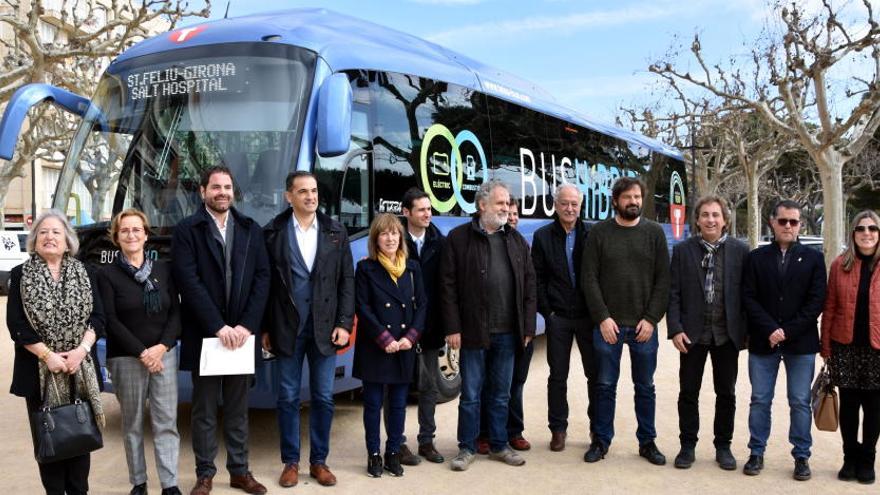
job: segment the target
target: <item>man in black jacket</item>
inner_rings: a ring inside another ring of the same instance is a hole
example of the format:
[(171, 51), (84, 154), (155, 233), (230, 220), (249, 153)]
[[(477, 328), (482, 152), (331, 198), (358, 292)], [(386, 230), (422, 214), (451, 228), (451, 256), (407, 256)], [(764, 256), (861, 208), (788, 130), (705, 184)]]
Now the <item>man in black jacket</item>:
[(589, 403), (587, 411), (591, 435), (595, 390), (595, 364), (593, 358), (593, 327), (581, 288), (580, 273), (583, 249), (588, 233), (587, 227), (579, 218), (583, 195), (574, 184), (561, 184), (554, 193), (555, 218), (553, 222), (538, 229), (534, 234), (532, 246), (532, 256), (536, 277), (537, 307), (545, 322), (547, 345), (547, 359), (550, 370), (548, 380), (548, 424), (551, 434), (550, 447), (552, 451), (564, 451), (568, 421), (567, 381), (573, 340), (577, 341), (585, 376), (587, 380)]
[(348, 345), (354, 314), (354, 279), (352, 255), (345, 227), (317, 210), (318, 196), (317, 181), (311, 173), (298, 171), (287, 176), (285, 197), (291, 206), (268, 223), (264, 229), (271, 270), (271, 293), (265, 320), (264, 346), (278, 356), (279, 378), (278, 416), (283, 469), (278, 482), (282, 487), (291, 487), (298, 483), (300, 452), (300, 395), (303, 361), (308, 358), (310, 378), (310, 476), (325, 486), (336, 485), (336, 478), (327, 466), (331, 425), (334, 411), (333, 393), (337, 348)]
[[(206, 169), (202, 174), (199, 188), (205, 206), (178, 224), (172, 237), (172, 265), (175, 282), (181, 297), (182, 332), (181, 339), (181, 370), (192, 370), (192, 433), (197, 480), (191, 495), (205, 495), (210, 493), (216, 469), (214, 462), (218, 448), (216, 434), (219, 403), (223, 404), (223, 427), (227, 453), (227, 467), (231, 476), (231, 486), (252, 493), (266, 493), (266, 488), (255, 480), (248, 469), (248, 393), (252, 375), (200, 376), (199, 363), (203, 338), (218, 337), (225, 347), (232, 349), (241, 347), (251, 335), (258, 336), (269, 288), (269, 272), (262, 231), (254, 221), (233, 208), (234, 186), (231, 172), (225, 167), (217, 166)], [(256, 344), (255, 360), (259, 359), (260, 346)]]
[(736, 461), (730, 450), (736, 405), (735, 395), (739, 351), (745, 347), (746, 317), (741, 296), (743, 265), (748, 252), (747, 244), (727, 235), (729, 213), (724, 199), (716, 196), (706, 196), (699, 199), (694, 207), (697, 235), (678, 244), (673, 248), (669, 305), (666, 318), (669, 338), (680, 353), (680, 390), (678, 404), (681, 450), (675, 459), (675, 468), (687, 469), (694, 463), (699, 426), (699, 395), (707, 356), (711, 356), (715, 392), (714, 445), (716, 449), (716, 460), (723, 470), (736, 470)]
[(529, 247), (522, 235), (507, 225), (509, 193), (503, 182), (491, 181), (482, 184), (475, 199), (480, 211), (471, 221), (450, 231), (440, 267), (440, 305), (446, 321), (446, 342), (454, 349), (461, 348), (460, 367), (462, 382), (458, 426), (459, 452), (450, 465), (453, 470), (465, 471), (473, 461), (479, 427), (480, 393), (484, 386), (489, 388), (489, 411), (490, 458), (515, 466), (523, 465), (526, 461), (509, 447), (506, 427), (515, 353), (522, 352), (534, 336), (536, 316), (534, 270), (529, 260)]
[(795, 465), (793, 476), (796, 480), (808, 480), (811, 474), (808, 462), (812, 443), (811, 432), (811, 385), (815, 364), (815, 356), (819, 349), (818, 318), (823, 308), (826, 289), (826, 270), (822, 253), (799, 244), (797, 240), (800, 226), (800, 206), (791, 200), (777, 202), (769, 221), (774, 234), (774, 242), (751, 252), (747, 258), (743, 282), (743, 300), (748, 316), (749, 375), (752, 388), (749, 418), (750, 442), (750, 456), (743, 470), (746, 475), (758, 475), (763, 468), (763, 457), (770, 430), (771, 408), (780, 361), (785, 364), (789, 407), (791, 411), (789, 434)]
[[(432, 207), (429, 196), (423, 190), (413, 187), (404, 194), (402, 201), (402, 207), (406, 230), (409, 258), (420, 263), (427, 302), (427, 312), (426, 325), (418, 343), (419, 357), (418, 361), (419, 371), (418, 389), (419, 393), (418, 410), (419, 431), (418, 436), (418, 454), (431, 462), (440, 463), (444, 462), (444, 458), (437, 450), (433, 442), (436, 429), (435, 410), (439, 394), (438, 385), (439, 377), (439, 350), (445, 345), (444, 338), (443, 317), (436, 299), (437, 274), (446, 239), (436, 226), (432, 223)], [(418, 465), (419, 459), (406, 446), (404, 436), (404, 443), (401, 448), (401, 462), (410, 465)]]

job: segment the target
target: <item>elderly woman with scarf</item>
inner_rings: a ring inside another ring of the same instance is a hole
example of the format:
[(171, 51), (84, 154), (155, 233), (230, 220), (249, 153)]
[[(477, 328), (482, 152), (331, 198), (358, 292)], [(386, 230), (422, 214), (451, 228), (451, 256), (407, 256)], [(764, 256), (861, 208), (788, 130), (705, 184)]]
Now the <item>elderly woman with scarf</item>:
[(371, 477), (380, 477), (383, 471), (383, 459), (380, 455), (380, 419), (383, 400), (387, 388), (389, 410), (385, 425), (387, 437), (384, 460), (384, 468), (394, 476), (403, 476), (400, 452), (405, 422), (406, 399), (416, 360), (415, 346), (424, 327), (426, 311), (423, 283), (419, 263), (408, 258), (402, 223), (393, 214), (381, 214), (375, 218), (370, 228), (368, 243), (368, 258), (358, 262), (356, 273), (356, 289), (357, 339), (355, 349), (353, 375), (363, 381), (363, 388), (365, 437), (368, 454), (367, 471)]
[[(55, 209), (38, 216), (28, 236), (27, 247), (31, 258), (12, 270), (7, 308), (7, 325), (15, 345), (15, 354), (11, 393), (25, 398), (29, 413), (41, 408), (44, 394), (49, 407), (71, 403), (70, 376), (74, 376), (78, 396), (90, 402), (98, 427), (103, 428), (105, 421), (100, 395), (101, 381), (97, 356), (92, 347), (103, 332), (102, 308), (96, 285), (82, 263), (74, 258), (78, 249), (78, 239), (64, 215)], [(47, 494), (84, 494), (88, 492), (88, 478), (90, 467), (90, 454), (85, 454), (64, 460), (39, 464), (41, 480)], [(36, 435), (36, 425), (31, 425), (32, 434)], [(34, 437), (35, 454), (38, 440)]]
[(115, 216), (111, 223), (109, 234), (111, 241), (121, 249), (113, 263), (103, 268), (99, 275), (99, 283), (107, 320), (107, 361), (122, 415), (123, 440), (133, 495), (147, 494), (147, 476), (144, 449), (143, 425), (147, 400), (149, 400), (155, 457), (163, 495), (176, 495), (181, 493), (177, 486), (179, 439), (177, 427), (177, 381), (178, 361), (175, 346), (180, 331), (179, 300), (172, 280), (170, 264), (163, 261), (152, 261), (143, 249), (148, 238), (149, 224), (146, 214), (136, 209), (126, 209)]

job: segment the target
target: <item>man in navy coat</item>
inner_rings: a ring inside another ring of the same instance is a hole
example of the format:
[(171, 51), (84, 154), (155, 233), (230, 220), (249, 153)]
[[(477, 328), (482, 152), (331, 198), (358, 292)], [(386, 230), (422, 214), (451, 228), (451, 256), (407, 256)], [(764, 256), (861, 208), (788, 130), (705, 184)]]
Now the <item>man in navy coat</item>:
[(747, 258), (743, 280), (743, 300), (748, 318), (749, 375), (752, 388), (749, 417), (750, 456), (743, 470), (746, 475), (758, 475), (763, 468), (763, 458), (770, 429), (772, 401), (780, 362), (785, 365), (790, 418), (789, 439), (793, 446), (791, 453), (795, 460), (794, 479), (804, 481), (811, 477), (808, 461), (811, 451), (811, 386), (815, 365), (815, 356), (819, 349), (818, 317), (822, 311), (826, 292), (826, 270), (822, 253), (802, 245), (797, 241), (800, 225), (800, 205), (784, 199), (775, 205), (769, 222), (774, 234), (773, 242), (751, 252)]
[[(214, 461), (218, 448), (216, 433), (219, 404), (223, 404), (223, 428), (227, 452), (227, 468), (231, 476), (230, 486), (261, 495), (267, 489), (254, 479), (248, 468), (248, 394), (252, 375), (199, 376), (199, 361), (203, 338), (218, 337), (226, 348), (240, 348), (252, 334), (259, 343), (259, 330), (269, 290), (269, 270), (262, 230), (258, 224), (233, 208), (234, 194), (233, 179), (228, 167), (214, 166), (205, 170), (201, 175), (200, 192), (205, 206), (178, 224), (172, 237), (172, 265), (176, 284), (180, 291), (182, 308), (181, 369), (192, 371), (192, 432), (197, 481), (191, 495), (205, 495), (211, 492), (213, 478), (217, 471)], [(259, 357), (260, 346), (256, 344), (255, 360)]]

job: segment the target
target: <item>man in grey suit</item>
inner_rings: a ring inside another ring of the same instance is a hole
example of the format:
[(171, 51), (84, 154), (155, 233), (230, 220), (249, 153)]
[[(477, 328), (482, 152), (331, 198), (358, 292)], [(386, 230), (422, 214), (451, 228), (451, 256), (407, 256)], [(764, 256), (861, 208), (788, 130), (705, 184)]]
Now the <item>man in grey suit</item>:
[(678, 405), (681, 449), (675, 460), (675, 468), (690, 468), (695, 459), (695, 447), (698, 439), (699, 421), (698, 399), (707, 356), (711, 356), (716, 400), (714, 424), (714, 443), (716, 450), (716, 460), (721, 468), (727, 470), (736, 470), (736, 462), (730, 450), (735, 411), (735, 392), (739, 352), (745, 346), (746, 316), (741, 299), (741, 284), (744, 262), (749, 248), (742, 242), (727, 235), (729, 211), (724, 200), (716, 196), (705, 196), (697, 201), (694, 210), (698, 235), (674, 246), (671, 264), (671, 287), (667, 317), (669, 337), (680, 354), (680, 390)]

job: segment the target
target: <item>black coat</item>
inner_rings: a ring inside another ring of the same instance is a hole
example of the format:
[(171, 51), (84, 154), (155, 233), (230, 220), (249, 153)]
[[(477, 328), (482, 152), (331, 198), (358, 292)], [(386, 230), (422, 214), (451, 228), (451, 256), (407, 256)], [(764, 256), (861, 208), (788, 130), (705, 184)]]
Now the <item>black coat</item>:
[(588, 236), (588, 227), (579, 219), (575, 225), (575, 243), (572, 255), (575, 277), (575, 281), (573, 285), (569, 274), (567, 258), (565, 253), (566, 232), (556, 217), (553, 222), (543, 226), (535, 231), (532, 242), (531, 253), (536, 279), (537, 310), (546, 320), (552, 314), (571, 319), (590, 318), (581, 286), (581, 263), (584, 245)]
[[(34, 401), (38, 401), (40, 396), (40, 388), (38, 358), (23, 346), (43, 342), (31, 325), (25, 312), (21, 298), (20, 283), (22, 275), (22, 264), (11, 269), (6, 318), (7, 326), (15, 346), (15, 353), (10, 391), (14, 395), (27, 398)], [(105, 337), (105, 322), (102, 302), (99, 292), (97, 279), (92, 270), (86, 265), (90, 280), (93, 302), (93, 309), (88, 321), (95, 332), (97, 338)], [(99, 387), (103, 391), (103, 381), (101, 373), (101, 367), (97, 354), (97, 345), (93, 345), (91, 352), (92, 357), (98, 377)]]
[[(669, 339), (684, 331), (691, 342), (697, 342), (704, 331), (705, 301), (702, 261), (704, 254), (699, 235), (686, 240), (674, 246), (671, 263), (671, 283), (669, 303), (666, 319)], [(742, 303), (742, 279), (745, 260), (749, 252), (748, 245), (730, 236), (723, 245), (723, 292), (727, 334), (731, 341), (739, 351), (745, 347), (746, 325), (747, 319), (745, 308)]]
[(225, 293), (225, 263), (222, 247), (212, 234), (211, 225), (214, 221), (202, 204), (197, 212), (179, 222), (174, 231), (172, 239), (172, 265), (175, 282), (181, 297), (181, 346), (180, 369), (198, 371), (202, 339), (216, 337), (216, 333), (225, 325), (231, 326), (242, 325), (256, 336), (255, 355), (256, 364), (261, 363), (259, 333), (269, 289), (269, 266), (261, 227), (251, 219), (230, 208), (234, 227), (232, 266), (232, 284), (228, 305)]
[[(495, 302), (487, 299), (489, 238), (481, 229), (476, 215), (472, 221), (454, 228), (449, 233), (440, 268), (440, 305), (446, 319), (446, 335), (461, 333), (461, 345), (465, 348), (488, 348), (490, 343), (488, 309)], [(521, 342), (526, 335), (534, 337), (536, 324), (536, 295), (534, 267), (531, 262), (528, 243), (519, 232), (506, 225), (501, 232), (494, 234), (503, 236), (514, 275), (514, 300), (511, 306), (517, 310), (515, 317), (517, 335)]]
[(420, 255), (417, 251), (415, 244), (409, 235), (406, 236), (408, 246), (409, 258), (416, 261), (420, 264), (426, 299), (427, 313), (424, 331), (420, 339), (421, 347), (428, 349), (439, 349), (445, 345), (444, 317), (436, 298), (438, 292), (438, 272), (443, 251), (446, 244), (446, 238), (432, 222), (426, 230), (424, 243)]
[(826, 274), (823, 253), (796, 243), (791, 246), (785, 276), (780, 276), (777, 257), (781, 251), (775, 242), (754, 250), (748, 255), (743, 280), (743, 300), (748, 316), (749, 351), (758, 354), (771, 354), (777, 350), (769, 348), (769, 335), (779, 327), (785, 331), (786, 339), (777, 347), (780, 352), (792, 354), (804, 354), (817, 353), (819, 349), (818, 318), (823, 308), (826, 290)]
[[(337, 326), (350, 331), (353, 323), (355, 301), (353, 261), (346, 228), (320, 211), (316, 213), (319, 229), (317, 252), (311, 274), (312, 282), (311, 312), (313, 319), (315, 342), (320, 352), (327, 357), (334, 354), (336, 349), (331, 341), (332, 330)], [(264, 234), (271, 267), (271, 289), (263, 325), (264, 329), (269, 334), (273, 353), (282, 356), (292, 356), (297, 335), (300, 317), (296, 309), (291, 290), (293, 286), (287, 229), (292, 215), (292, 208), (288, 208), (277, 216), (264, 227)]]
[[(365, 381), (379, 383), (408, 383), (412, 380), (416, 359), (415, 346), (424, 327), (426, 315), (425, 295), (419, 263), (407, 259), (406, 270), (395, 283), (382, 265), (376, 260), (366, 259), (359, 262), (356, 271), (356, 309), (358, 320), (353, 369), (353, 376)], [(412, 349), (389, 354), (384, 350), (389, 343), (405, 336), (414, 344)]]

